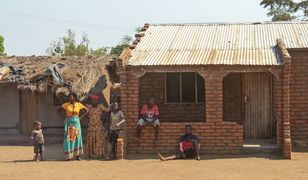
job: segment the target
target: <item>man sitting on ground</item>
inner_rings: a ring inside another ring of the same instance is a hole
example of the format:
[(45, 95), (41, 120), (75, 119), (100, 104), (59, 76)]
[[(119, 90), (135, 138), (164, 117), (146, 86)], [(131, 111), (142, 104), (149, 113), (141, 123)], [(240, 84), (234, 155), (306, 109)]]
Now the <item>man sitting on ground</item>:
[(163, 157), (159, 152), (158, 154), (161, 160), (164, 161), (178, 159), (184, 159), (188, 158), (192, 159), (195, 158), (198, 160), (200, 160), (200, 153), (199, 155), (200, 149), (200, 145), (199, 145), (197, 136), (193, 135), (192, 132), (192, 126), (190, 125), (186, 125), (185, 131), (185, 135), (181, 136), (180, 139), (180, 154), (178, 155), (174, 155), (167, 157)]
[(154, 98), (150, 98), (147, 104), (143, 105), (141, 112), (141, 117), (138, 122), (137, 127), (137, 135), (138, 141), (140, 140), (141, 132), (142, 127), (148, 124), (151, 124), (155, 129), (155, 140), (157, 143), (159, 136), (159, 131), (160, 123), (158, 118), (159, 116), (159, 111), (157, 105), (155, 105), (155, 101)]

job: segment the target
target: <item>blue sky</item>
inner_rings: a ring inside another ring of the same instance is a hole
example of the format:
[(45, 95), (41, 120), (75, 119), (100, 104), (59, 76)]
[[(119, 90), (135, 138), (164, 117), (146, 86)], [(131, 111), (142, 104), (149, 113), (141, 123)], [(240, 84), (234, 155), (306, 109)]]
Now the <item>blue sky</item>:
[(7, 54), (12, 55), (44, 55), (51, 42), (56, 40), (65, 34), (67, 29), (73, 29), (79, 38), (83, 31), (87, 33), (90, 40), (90, 46), (96, 48), (106, 46), (113, 46), (120, 42), (123, 35), (134, 35), (134, 28), (141, 26), (146, 22), (154, 24), (157, 23), (197, 23), (220, 22), (244, 22), (267, 21), (271, 19), (266, 16), (266, 10), (259, 5), (260, 0), (218, 0), (214, 1), (210, 0), (134, 0), (0, 0), (0, 33), (5, 39), (5, 46)]

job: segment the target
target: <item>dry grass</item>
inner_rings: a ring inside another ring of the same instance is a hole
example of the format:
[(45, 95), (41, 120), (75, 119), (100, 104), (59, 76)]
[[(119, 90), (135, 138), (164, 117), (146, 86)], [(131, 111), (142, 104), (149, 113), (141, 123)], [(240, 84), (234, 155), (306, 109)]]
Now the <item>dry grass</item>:
[[(54, 91), (58, 93), (62, 93), (67, 94), (71, 89), (75, 92), (81, 97), (88, 93), (94, 86), (97, 89), (106, 87), (106, 81), (108, 74), (105, 70), (105, 66), (111, 59), (112, 61), (112, 56), (92, 57), (68, 57), (46, 56), (32, 56), (30, 57), (0, 57), (0, 65), (3, 63), (8, 63), (14, 65), (14, 66), (23, 68), (25, 73), (24, 79), (22, 82), (18, 82), (18, 87), (21, 89), (30, 89), (34, 91), (46, 92), (48, 86), (52, 86)], [(37, 82), (31, 82), (36, 78), (44, 74), (45, 70), (52, 64), (61, 64), (66, 65), (62, 68), (60, 68), (61, 73), (65, 79), (69, 82), (70, 86), (66, 87), (61, 87), (53, 86), (52, 81), (49, 77), (43, 79)], [(8, 81), (8, 78), (13, 74), (10, 74), (3, 78), (3, 81)]]

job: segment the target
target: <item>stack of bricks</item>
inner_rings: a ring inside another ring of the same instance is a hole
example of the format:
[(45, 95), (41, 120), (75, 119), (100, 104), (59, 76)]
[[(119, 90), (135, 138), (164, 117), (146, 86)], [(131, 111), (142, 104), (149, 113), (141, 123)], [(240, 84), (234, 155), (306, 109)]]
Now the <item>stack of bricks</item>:
[(118, 138), (117, 143), (117, 158), (120, 159), (124, 159), (124, 138)]

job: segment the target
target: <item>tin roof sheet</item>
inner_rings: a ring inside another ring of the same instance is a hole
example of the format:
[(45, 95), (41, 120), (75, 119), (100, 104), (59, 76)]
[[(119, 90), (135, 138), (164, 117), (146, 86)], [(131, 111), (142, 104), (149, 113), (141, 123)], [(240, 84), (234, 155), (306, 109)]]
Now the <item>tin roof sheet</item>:
[(308, 48), (308, 22), (280, 22), (278, 23), (270, 22), (264, 23), (220, 24), (172, 24), (152, 25), (146, 30), (145, 35), (137, 45), (135, 49), (131, 52), (131, 57), (128, 62), (129, 65), (137, 66), (140, 65), (194, 65), (278, 65), (282, 64), (282, 60), (276, 46), (276, 39), (281, 38), (285, 43), (287, 47), (291, 49), (296, 48)]

